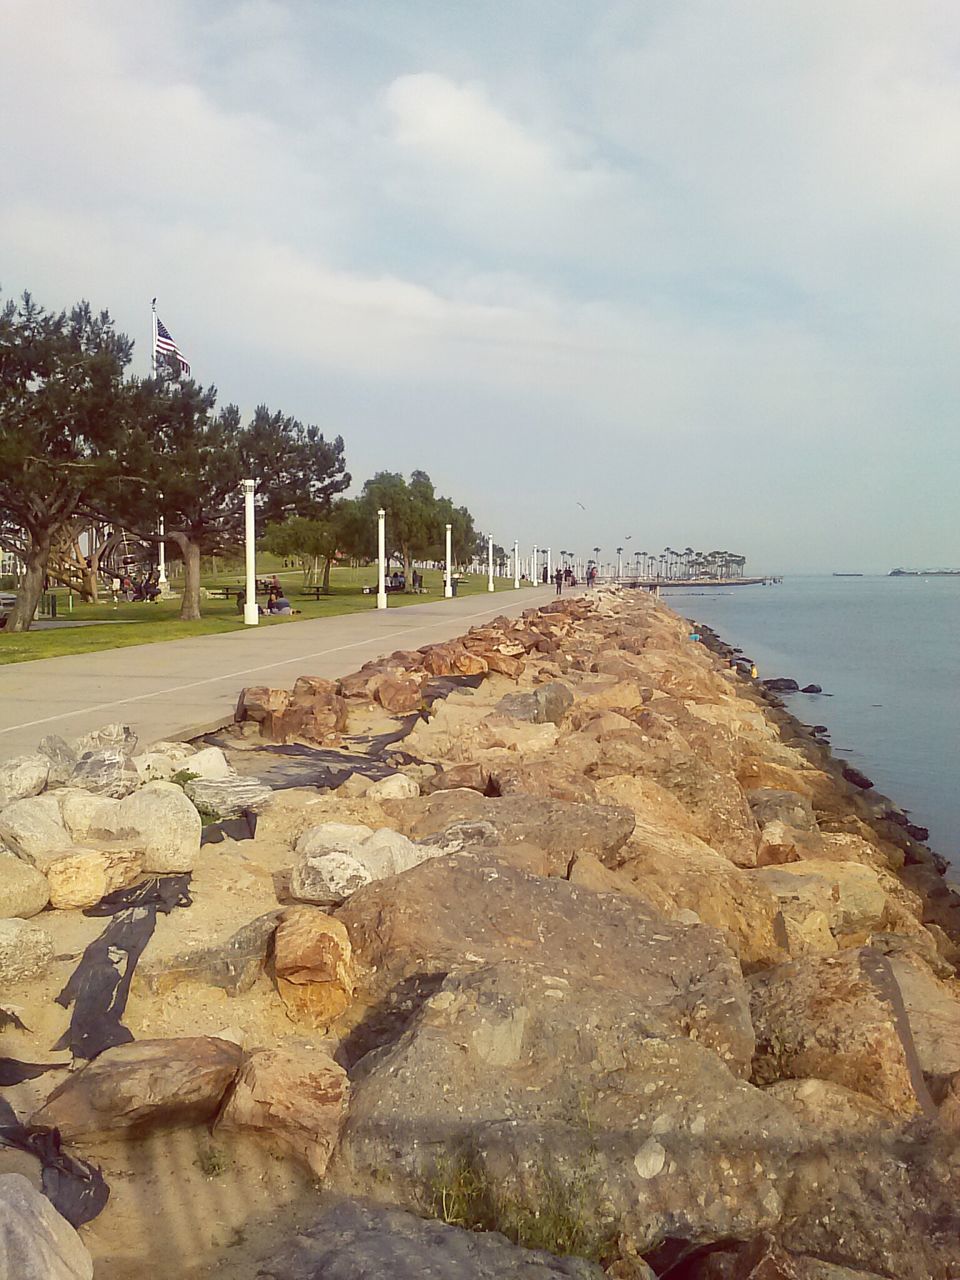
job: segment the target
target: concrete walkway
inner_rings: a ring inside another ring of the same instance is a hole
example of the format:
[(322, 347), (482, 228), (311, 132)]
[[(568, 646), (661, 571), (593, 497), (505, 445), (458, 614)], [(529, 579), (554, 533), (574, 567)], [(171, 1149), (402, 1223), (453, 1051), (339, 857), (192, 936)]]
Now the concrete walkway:
[(554, 588), (545, 586), (398, 607), (275, 626), (0, 666), (0, 759), (33, 751), (41, 737), (51, 733), (70, 738), (117, 720), (132, 725), (143, 744), (162, 739), (185, 737), (213, 728), (231, 719), (241, 687), (265, 683), (289, 687), (304, 673), (333, 679), (353, 671), (368, 661), (402, 648), (412, 648), (449, 639), (498, 615), (512, 616), (554, 597)]

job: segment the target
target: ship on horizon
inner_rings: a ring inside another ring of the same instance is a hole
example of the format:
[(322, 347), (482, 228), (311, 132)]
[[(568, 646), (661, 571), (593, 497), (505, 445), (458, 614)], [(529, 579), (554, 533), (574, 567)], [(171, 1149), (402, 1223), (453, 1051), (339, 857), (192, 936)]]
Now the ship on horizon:
[(956, 576), (960, 577), (960, 569), (956, 568), (924, 569), (913, 569), (897, 568), (890, 571), (888, 576), (917, 576), (921, 577), (938, 576)]

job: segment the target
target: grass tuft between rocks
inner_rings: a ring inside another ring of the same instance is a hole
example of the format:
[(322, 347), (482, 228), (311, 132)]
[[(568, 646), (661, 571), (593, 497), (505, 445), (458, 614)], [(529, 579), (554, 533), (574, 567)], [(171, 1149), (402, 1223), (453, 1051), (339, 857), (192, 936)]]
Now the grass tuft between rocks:
[(596, 1219), (596, 1188), (587, 1169), (564, 1180), (542, 1167), (530, 1171), (530, 1183), (536, 1187), (536, 1207), (495, 1185), (476, 1157), (464, 1152), (456, 1157), (440, 1156), (430, 1188), (429, 1213), (445, 1223), (474, 1231), (497, 1231), (518, 1246), (546, 1251), (557, 1256), (575, 1256), (599, 1263), (615, 1258), (617, 1233)]

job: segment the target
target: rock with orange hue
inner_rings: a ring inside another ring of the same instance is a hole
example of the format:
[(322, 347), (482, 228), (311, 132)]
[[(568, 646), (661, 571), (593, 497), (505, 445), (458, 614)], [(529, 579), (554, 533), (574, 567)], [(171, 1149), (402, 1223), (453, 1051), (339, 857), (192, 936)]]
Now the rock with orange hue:
[(252, 720), (261, 723), (273, 717), (280, 716), (290, 704), (291, 696), (287, 689), (276, 689), (264, 686), (256, 686), (242, 689), (235, 714), (236, 721)]
[(217, 1129), (238, 1130), (291, 1150), (306, 1161), (316, 1177), (323, 1177), (331, 1154), (337, 1142), (349, 1100), (349, 1083), (346, 1073), (329, 1055), (318, 1049), (284, 1049), (261, 1049), (251, 1053), (242, 1066), (234, 1088), (217, 1122)]
[(433, 676), (448, 676), (485, 674), (488, 670), (487, 662), (482, 658), (471, 653), (459, 642), (454, 641), (428, 646), (422, 651), (424, 669)]
[(275, 969), (279, 994), (293, 1020), (315, 1027), (327, 1027), (351, 1004), (354, 987), (351, 946), (345, 927), (336, 919), (315, 908), (298, 907), (288, 910), (282, 917), (275, 934)]
[(768, 1084), (781, 1080), (812, 1077), (835, 1082), (873, 1099), (897, 1114), (911, 1117), (933, 1109), (890, 962), (876, 950), (865, 948), (826, 956), (809, 956), (754, 975), (750, 980), (752, 1018), (758, 1040), (752, 1073), (757, 1084)]
[(385, 709), (393, 714), (408, 714), (419, 709), (423, 702), (422, 680), (411, 674), (385, 674), (377, 684), (375, 694), (376, 698)]

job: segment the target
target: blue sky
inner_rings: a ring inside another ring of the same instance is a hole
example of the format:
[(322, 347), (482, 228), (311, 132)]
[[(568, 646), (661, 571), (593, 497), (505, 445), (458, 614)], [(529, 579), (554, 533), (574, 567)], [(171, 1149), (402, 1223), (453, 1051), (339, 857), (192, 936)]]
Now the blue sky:
[(203, 380), (249, 411), (261, 400), (344, 436), (353, 476), (422, 467), (502, 542), (577, 547), (723, 547), (747, 553), (755, 570), (886, 569), (898, 564), (960, 564), (957, 307), (960, 278), (960, 14), (953, 0), (596, 0), (395, 0), (112, 3), (67, 0), (6, 0), (0, 11), (0, 66), (11, 125), (0, 135), (0, 287), (59, 307), (85, 295), (137, 339), (139, 369), (148, 366), (150, 297)]

